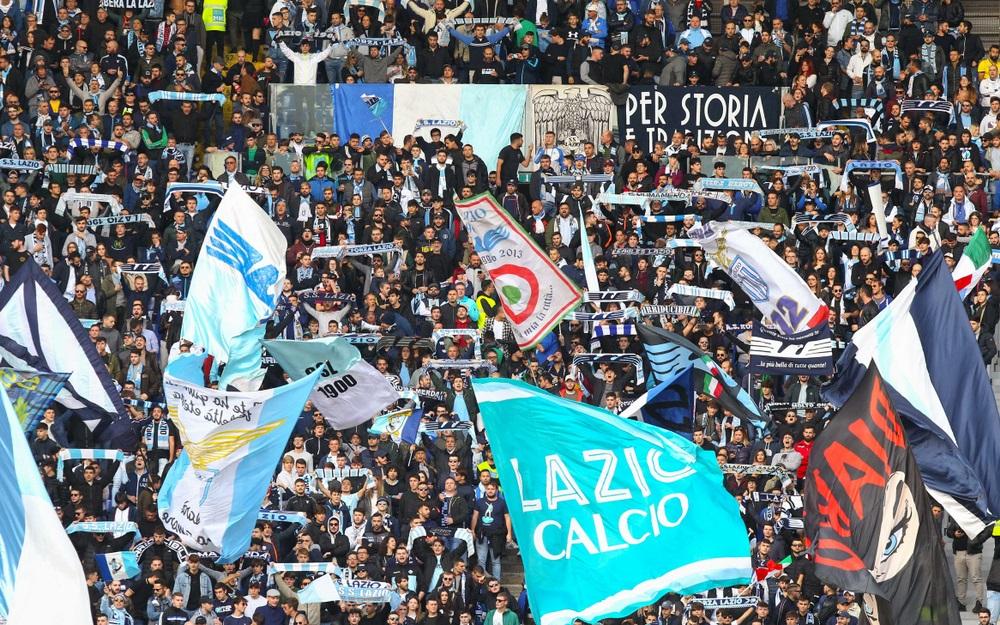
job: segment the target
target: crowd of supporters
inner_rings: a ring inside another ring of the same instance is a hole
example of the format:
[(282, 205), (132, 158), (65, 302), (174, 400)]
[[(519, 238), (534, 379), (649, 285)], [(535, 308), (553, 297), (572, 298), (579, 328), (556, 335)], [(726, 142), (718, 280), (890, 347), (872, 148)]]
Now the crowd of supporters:
[[(635, 335), (594, 338), (586, 324), (566, 320), (543, 349), (519, 350), (493, 284), (454, 210), (454, 199), (489, 191), (573, 281), (585, 288), (582, 245), (592, 249), (600, 290), (637, 290), (648, 304), (694, 304), (699, 312), (654, 320), (693, 341), (745, 386), (764, 409), (774, 401), (820, 403), (820, 379), (751, 376), (735, 329), (756, 314), (749, 302), (699, 248), (666, 249), (696, 221), (643, 223), (637, 206), (600, 204), (598, 194), (689, 189), (704, 176), (757, 179), (764, 193), (731, 192), (731, 201), (651, 202), (650, 214), (762, 222), (756, 232), (828, 305), (834, 338), (846, 342), (920, 272), (922, 258), (940, 248), (952, 265), (977, 227), (1000, 249), (994, 221), (1000, 214), (1000, 46), (985, 47), (964, 16), (961, 0), (866, 1), (784, 0), (715, 6), (708, 0), (583, 2), (577, 0), (392, 2), (166, 1), (162, 14), (100, 7), (94, 0), (45, 0), (35, 9), (0, 0), (0, 157), (42, 162), (41, 169), (12, 162), (0, 178), (0, 279), (7, 282), (29, 259), (43, 267), (81, 321), (128, 404), (134, 432), (126, 463), (69, 462), (64, 480), (55, 475), (59, 449), (97, 447), (94, 433), (73, 411), (51, 408), (28, 440), (62, 521), (135, 521), (142, 535), (139, 578), (99, 581), (93, 556), (133, 547), (133, 534), (72, 533), (91, 590), (95, 622), (168, 624), (515, 625), (531, 617), (516, 571), (517, 545), (489, 446), (478, 426), (402, 444), (360, 429), (336, 432), (307, 404), (271, 486), (266, 508), (306, 514), (306, 525), (260, 522), (245, 560), (224, 566), (179, 548), (157, 517), (157, 492), (182, 446), (163, 406), (162, 369), (189, 345), (179, 339), (185, 297), (218, 196), (166, 191), (168, 183), (213, 181), (246, 186), (288, 240), (287, 276), (271, 333), (300, 340), (335, 334), (375, 334), (389, 340), (359, 348), (378, 369), (418, 395), (428, 420), (478, 422), (469, 377), (488, 374), (521, 379), (553, 393), (619, 411), (641, 392), (632, 367), (572, 365), (573, 354), (593, 351), (642, 353)], [(499, 154), (478, 153), (458, 132), (397, 135), (276, 134), (271, 126), (270, 84), (331, 82), (538, 83), (606, 85), (617, 97), (631, 84), (784, 86), (784, 127), (805, 129), (823, 121), (869, 116), (855, 100), (877, 100), (883, 105), (874, 143), (858, 128), (838, 128), (828, 137), (725, 135), (698, 140), (679, 131), (650, 151), (607, 130), (571, 152), (553, 131), (528, 146), (518, 133)], [(824, 410), (778, 413), (773, 431), (757, 433), (704, 396), (697, 402), (694, 441), (729, 463), (783, 465), (798, 481), (728, 475), (726, 485), (740, 500), (758, 569), (791, 557), (791, 564), (741, 593), (760, 597), (756, 608), (707, 611), (696, 599), (670, 596), (621, 622), (636, 624), (854, 625), (862, 614), (858, 599), (816, 579), (801, 533), (787, 523)], [(334, 562), (357, 578), (393, 582), (401, 607), (299, 604), (296, 593), (313, 578), (306, 572), (268, 572), (269, 563)], [(793, 217), (841, 215), (861, 233), (878, 234), (866, 186), (880, 175), (856, 170), (843, 188), (831, 185), (850, 159), (898, 161), (902, 178), (882, 177), (890, 251), (829, 235), (845, 225), (793, 226)], [(1000, 612), (1000, 566), (983, 567), (980, 538), (946, 525), (941, 531), (960, 558), (958, 601)], [(966, 303), (986, 366), (998, 353), (993, 337), (1000, 313), (992, 271)], [(150, 220), (92, 228), (87, 220), (110, 212), (110, 202), (58, 201), (67, 192), (114, 195), (124, 214), (147, 214)], [(312, 258), (316, 246), (396, 242), (400, 251), (352, 258)], [(667, 290), (676, 283), (735, 291), (735, 311), (710, 298), (676, 302)], [(479, 369), (428, 366), (431, 359), (465, 361), (480, 353)], [(947, 107), (901, 111), (903, 100), (945, 101)], [(604, 181), (552, 183), (545, 177), (606, 174)], [(429, 340), (437, 329), (474, 329), (479, 335)], [(788, 494), (785, 504), (753, 501), (753, 490)], [(792, 173), (755, 162), (822, 165)], [(314, 472), (331, 468), (354, 478), (323, 480)], [(654, 248), (662, 254), (615, 254), (618, 248)], [(222, 94), (222, 101), (182, 94)]]

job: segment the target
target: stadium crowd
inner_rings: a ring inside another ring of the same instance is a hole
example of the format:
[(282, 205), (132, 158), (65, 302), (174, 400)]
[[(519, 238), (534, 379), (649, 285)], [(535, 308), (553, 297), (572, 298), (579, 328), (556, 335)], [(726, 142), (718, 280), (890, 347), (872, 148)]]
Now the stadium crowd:
[[(586, 324), (566, 320), (543, 349), (519, 350), (495, 289), (453, 208), (455, 199), (489, 191), (573, 281), (585, 288), (581, 244), (592, 248), (601, 290), (638, 290), (649, 304), (694, 304), (700, 314), (662, 317), (657, 322), (695, 342), (748, 389), (764, 410), (775, 401), (820, 403), (820, 379), (748, 375), (738, 329), (756, 315), (746, 296), (697, 248), (665, 249), (695, 222), (641, 223), (637, 207), (596, 203), (598, 193), (690, 189), (701, 176), (754, 178), (764, 193), (736, 192), (730, 201), (652, 202), (652, 215), (696, 213), (704, 219), (758, 221), (767, 226), (754, 230), (828, 304), (834, 337), (841, 342), (874, 317), (920, 270), (922, 257), (940, 248), (953, 265), (976, 228), (987, 229), (991, 248), (1000, 249), (1000, 234), (991, 226), (1000, 212), (1000, 46), (985, 47), (964, 18), (961, 0), (895, 2), (784, 0), (715, 6), (708, 0), (583, 2), (579, 0), (379, 2), (167, 1), (162, 14), (100, 7), (94, 0), (46, 0), (34, 11), (0, 1), (0, 157), (44, 161), (43, 169), (8, 168), (0, 179), (0, 277), (7, 282), (29, 260), (36, 262), (64, 294), (129, 403), (135, 434), (125, 466), (105, 461), (72, 462), (60, 481), (54, 459), (61, 448), (95, 448), (94, 434), (73, 412), (52, 407), (28, 440), (63, 524), (79, 521), (135, 521), (141, 533), (140, 577), (106, 582), (98, 578), (93, 555), (130, 548), (133, 535), (74, 533), (71, 538), (84, 564), (96, 624), (319, 625), (517, 625), (531, 617), (525, 595), (506, 569), (517, 560), (517, 545), (489, 446), (476, 426), (401, 444), (362, 429), (331, 432), (322, 414), (306, 407), (272, 483), (266, 508), (306, 514), (306, 525), (261, 521), (246, 559), (223, 566), (178, 546), (157, 517), (157, 491), (182, 446), (162, 404), (165, 363), (191, 346), (179, 340), (184, 301), (218, 197), (201, 193), (164, 193), (168, 182), (213, 181), (247, 186), (287, 239), (287, 277), (271, 334), (297, 340), (336, 334), (377, 334), (384, 340), (358, 348), (380, 371), (417, 393), (428, 420), (477, 422), (469, 377), (483, 373), (521, 379), (555, 394), (620, 411), (641, 392), (632, 367), (572, 365), (572, 354), (593, 351)], [(874, 145), (857, 128), (840, 128), (830, 138), (723, 136), (697, 141), (679, 131), (649, 152), (607, 130), (571, 153), (552, 132), (530, 147), (518, 133), (499, 154), (480, 154), (457, 134), (351, 136), (271, 132), (269, 85), (325, 82), (597, 83), (620, 95), (630, 84), (782, 86), (785, 128), (867, 114), (834, 102), (874, 97), (884, 108)], [(752, 500), (752, 490), (797, 495), (824, 409), (780, 411), (770, 432), (753, 432), (703, 396), (697, 403), (694, 440), (729, 463), (782, 465), (799, 480), (729, 475), (725, 485), (740, 500), (757, 569), (776, 572), (743, 593), (760, 597), (757, 607), (708, 611), (695, 598), (670, 596), (620, 622), (626, 624), (851, 625), (862, 615), (858, 599), (816, 579), (801, 533), (784, 521), (795, 508)], [(792, 226), (793, 216), (842, 214), (863, 233), (878, 233), (867, 194), (868, 172), (854, 172), (845, 190), (830, 187), (849, 161), (876, 157), (900, 162), (902, 181), (882, 180), (894, 259), (861, 242), (833, 240), (830, 224)], [(394, 582), (401, 606), (298, 604), (297, 595), (312, 574), (268, 571), (269, 563), (334, 562), (357, 578)], [(956, 555), (959, 600), (991, 624), (1000, 610), (1000, 565), (982, 563), (982, 540), (944, 526)], [(992, 271), (966, 302), (986, 366), (998, 353), (993, 337), (1000, 313)], [(58, 201), (69, 192), (114, 195), (126, 214), (147, 214), (150, 221), (92, 228), (87, 220), (108, 213), (108, 202)], [(317, 246), (397, 242), (400, 252), (345, 258), (312, 258)], [(675, 300), (667, 292), (674, 283), (733, 290), (735, 311), (712, 299)], [(824, 166), (794, 174), (750, 165), (759, 156)], [(635, 336), (598, 338), (602, 352), (643, 352)], [(155, 91), (223, 95), (221, 102), (148, 97)], [(943, 109), (901, 112), (903, 99), (947, 102)], [(547, 182), (554, 175), (607, 174), (606, 182)], [(488, 364), (431, 368), (428, 360), (469, 360), (477, 351)], [(429, 339), (438, 329), (474, 329), (479, 335)], [(344, 479), (318, 479), (315, 470), (350, 469)], [(663, 247), (660, 254), (620, 254), (616, 249)], [(121, 271), (138, 263), (159, 263), (155, 272)], [(218, 172), (205, 163), (218, 151), (227, 153)], [(746, 158), (746, 168), (735, 169), (725, 157)]]

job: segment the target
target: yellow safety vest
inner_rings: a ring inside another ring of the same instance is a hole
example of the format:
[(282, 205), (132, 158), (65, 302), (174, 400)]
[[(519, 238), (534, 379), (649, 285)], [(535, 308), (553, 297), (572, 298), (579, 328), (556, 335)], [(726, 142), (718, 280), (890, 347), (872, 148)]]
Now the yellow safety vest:
[(202, 18), (205, 26), (206, 31), (224, 31), (226, 27), (226, 13), (228, 0), (205, 0)]

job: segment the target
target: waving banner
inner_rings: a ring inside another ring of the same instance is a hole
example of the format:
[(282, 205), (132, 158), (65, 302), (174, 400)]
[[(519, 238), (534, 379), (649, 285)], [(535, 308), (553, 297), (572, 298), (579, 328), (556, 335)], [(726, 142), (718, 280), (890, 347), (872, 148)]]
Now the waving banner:
[(320, 372), (319, 382), (310, 395), (314, 407), (322, 413), (335, 429), (347, 429), (364, 423), (379, 413), (383, 408), (398, 401), (399, 394), (379, 371), (362, 359), (359, 350), (341, 337), (324, 337), (307, 341), (271, 340), (263, 342), (269, 352), (292, 379), (300, 379), (316, 371)]
[[(3, 499), (0, 515), (0, 622), (14, 624), (22, 623), (58, 623), (66, 625), (88, 625), (92, 623), (90, 605), (84, 573), (78, 556), (53, 509), (19, 421), (5, 391), (0, 387), (0, 471), (5, 477), (0, 483), (0, 495)], [(58, 598), (53, 597), (53, 589), (58, 589)]]
[(824, 393), (824, 398), (837, 406), (844, 405), (869, 368), (877, 365), (896, 409), (900, 414), (927, 489), (969, 536), (977, 536), (1000, 512), (1000, 475), (996, 470), (996, 458), (1000, 456), (1000, 417), (989, 377), (965, 311), (940, 250), (924, 260), (924, 268), (875, 319), (856, 332), (837, 364), (838, 375)]
[(579, 304), (582, 298), (581, 292), (552, 262), (506, 211), (502, 209), (489, 192), (458, 202), (455, 206), (473, 241), (474, 245), (496, 286), (505, 314), (512, 324), (518, 344), (523, 348), (535, 345), (572, 310)]
[(287, 241), (265, 212), (239, 186), (231, 185), (227, 190), (205, 235), (203, 247), (191, 281), (181, 336), (205, 348), (207, 352), (224, 361), (229, 361), (230, 351), (240, 334), (258, 327), (259, 321), (269, 318), (274, 311), (286, 270), (285, 256)]
[(273, 472), (311, 390), (321, 375), (319, 370), (288, 385), (269, 390), (243, 393), (213, 390), (202, 386), (204, 355), (187, 355), (172, 362), (164, 372), (164, 386), (170, 418), (178, 428), (184, 449), (164, 479), (158, 502), (160, 518), (168, 531), (177, 535), (186, 546), (202, 551), (218, 551), (220, 562), (231, 562), (241, 557), (246, 550)]
[(745, 230), (732, 228), (724, 224), (698, 226), (689, 231), (689, 235), (701, 244), (707, 256), (713, 259), (747, 295), (753, 303), (772, 323), (783, 334), (792, 334), (827, 323), (828, 311), (826, 305), (813, 294), (800, 276), (786, 263), (775, 255), (762, 240)]
[[(713, 588), (747, 583), (751, 570), (746, 531), (732, 496), (722, 487), (722, 476), (714, 455), (667, 431), (619, 417), (601, 409), (561, 398), (518, 381), (491, 378), (474, 380), (474, 386), (517, 537), (530, 548), (522, 549), (529, 600), (541, 625), (567, 625), (577, 619), (588, 622), (624, 616), (672, 591), (685, 596)], [(572, 583), (552, 584), (545, 581), (572, 579)], [(713, 537), (709, 542), (702, 539), (708, 533)]]
[[(84, 328), (56, 285), (33, 260), (29, 259), (12, 277), (0, 292), (0, 358), (17, 370), (38, 375), (53, 372), (68, 372), (69, 376), (56, 396), (56, 401), (66, 408), (73, 410), (103, 442), (117, 428), (109, 427), (126, 411), (115, 383)], [(35, 397), (34, 401), (41, 402), (43, 398)]]
[(285, 255), (287, 243), (282, 233), (255, 201), (239, 185), (229, 185), (205, 234), (202, 250), (191, 280), (181, 332), (182, 337), (204, 348), (207, 352), (226, 364), (220, 379), (220, 388), (234, 386), (241, 390), (253, 391), (260, 387), (264, 375), (259, 341), (264, 337), (266, 320), (274, 313), (286, 271)]
[(865, 601), (877, 607), (878, 623), (928, 625), (958, 625), (960, 621), (953, 583), (940, 534), (930, 509), (931, 502), (908, 444), (904, 428), (877, 367), (871, 366), (851, 397), (818, 437), (810, 454), (805, 502), (807, 534), (815, 546), (814, 562), (817, 576), (832, 585), (877, 596), (878, 601)]

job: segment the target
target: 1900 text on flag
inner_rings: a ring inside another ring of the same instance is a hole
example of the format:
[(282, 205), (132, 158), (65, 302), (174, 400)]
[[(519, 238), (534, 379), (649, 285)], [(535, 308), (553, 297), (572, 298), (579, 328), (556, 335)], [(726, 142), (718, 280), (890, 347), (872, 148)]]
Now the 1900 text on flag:
[(746, 532), (733, 498), (722, 487), (722, 475), (713, 454), (666, 430), (623, 419), (604, 410), (557, 397), (521, 382), (491, 378), (473, 381), (514, 527), (521, 544), (530, 602), (542, 625), (565, 625), (578, 618), (586, 622), (625, 615), (671, 591), (689, 594), (716, 587), (745, 583), (751, 575)]

